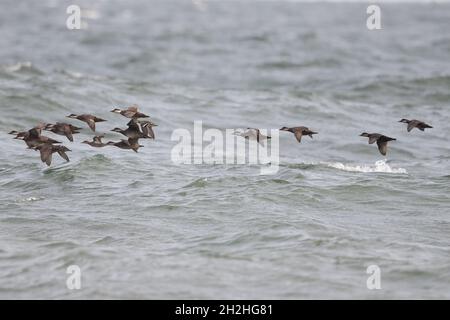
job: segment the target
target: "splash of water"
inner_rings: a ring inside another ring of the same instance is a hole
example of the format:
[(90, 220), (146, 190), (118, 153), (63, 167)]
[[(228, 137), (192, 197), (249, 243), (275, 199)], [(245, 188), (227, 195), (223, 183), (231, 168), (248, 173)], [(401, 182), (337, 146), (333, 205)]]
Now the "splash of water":
[(402, 168), (393, 168), (387, 164), (387, 160), (385, 159), (376, 161), (374, 165), (360, 165), (344, 164), (339, 162), (333, 163), (324, 163), (329, 167), (345, 171), (354, 172), (358, 172), (369, 173), (373, 172), (380, 173), (388, 173), (403, 174), (407, 174), (406, 169)]

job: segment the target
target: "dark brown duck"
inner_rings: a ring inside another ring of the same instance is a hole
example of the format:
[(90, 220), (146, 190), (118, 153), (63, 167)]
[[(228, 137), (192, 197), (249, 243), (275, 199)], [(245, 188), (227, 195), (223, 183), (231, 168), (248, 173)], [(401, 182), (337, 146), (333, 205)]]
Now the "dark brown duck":
[(318, 132), (315, 132), (311, 130), (307, 127), (301, 126), (297, 127), (293, 127), (289, 128), (287, 127), (283, 127), (279, 130), (282, 131), (287, 131), (293, 133), (298, 142), (300, 143), (303, 136), (306, 135), (313, 139), (313, 137), (314, 134), (318, 134)]
[(69, 141), (73, 142), (73, 134), (78, 134), (81, 129), (81, 128), (65, 123), (61, 123), (57, 122), (56, 124), (47, 124), (44, 130), (50, 131), (56, 134), (66, 136)]
[(153, 124), (149, 121), (142, 125), (134, 119), (133, 119), (127, 123), (128, 128), (126, 129), (115, 128), (111, 131), (123, 134), (125, 136), (130, 139), (137, 139), (154, 138), (154, 134), (150, 124)]
[(109, 145), (107, 144), (102, 142), (103, 135), (99, 136), (94, 136), (92, 141), (83, 141), (82, 143), (90, 145), (90, 146), (99, 148)]
[(138, 139), (131, 139), (131, 138), (127, 140), (122, 139), (121, 141), (117, 142), (113, 142), (111, 141), (106, 144), (109, 145), (115, 146), (122, 149), (127, 149), (132, 150), (137, 153), (139, 148), (143, 146), (138, 143)]
[(406, 123), (407, 125), (407, 130), (409, 133), (412, 129), (416, 128), (422, 131), (423, 131), (427, 128), (433, 128), (433, 127), (425, 123), (425, 122), (413, 119), (411, 120), (406, 119), (402, 119), (398, 122)]
[(153, 130), (152, 127), (154, 127), (159, 126), (150, 121), (141, 121), (140, 123), (142, 131), (145, 137), (146, 138), (155, 139), (155, 135)]
[(41, 161), (47, 164), (47, 166), (50, 166), (52, 161), (52, 154), (56, 152), (65, 160), (68, 162), (70, 161), (68, 156), (67, 156), (66, 152), (71, 151), (67, 147), (60, 145), (54, 145), (49, 143), (45, 143), (35, 148), (40, 151)]
[(67, 116), (68, 118), (75, 119), (82, 121), (88, 124), (89, 128), (93, 131), (95, 132), (96, 125), (94, 125), (98, 122), (103, 122), (107, 120), (102, 119), (90, 114), (84, 114), (80, 115), (70, 114), (71, 115)]
[(385, 156), (387, 152), (387, 143), (390, 141), (395, 141), (396, 139), (377, 133), (368, 133), (364, 132), (359, 136), (368, 137), (369, 139), (368, 144), (372, 144), (376, 142), (380, 153)]
[[(28, 131), (22, 132), (17, 132), (15, 139), (23, 140), (27, 145), (30, 148), (35, 148), (43, 144), (49, 143), (52, 144), (56, 144), (61, 143), (61, 142), (48, 137), (44, 136), (41, 135), (42, 129), (46, 126), (43, 124), (41, 124), (33, 128)], [(11, 135), (16, 133), (12, 133), (16, 131), (12, 131)]]
[(125, 117), (134, 119), (143, 118), (148, 118), (149, 116), (143, 113), (139, 112), (138, 107), (137, 105), (133, 105), (124, 110), (117, 108), (113, 109), (111, 112), (120, 114), (124, 116)]

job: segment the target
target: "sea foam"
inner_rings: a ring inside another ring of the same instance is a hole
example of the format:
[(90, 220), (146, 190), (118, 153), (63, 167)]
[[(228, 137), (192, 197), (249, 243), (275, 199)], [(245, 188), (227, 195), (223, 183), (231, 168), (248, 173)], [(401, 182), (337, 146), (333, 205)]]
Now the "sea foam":
[(407, 174), (406, 169), (402, 168), (393, 168), (387, 164), (387, 160), (382, 160), (376, 161), (374, 165), (362, 165), (346, 164), (338, 162), (334, 163), (324, 163), (326, 166), (345, 171), (354, 172), (360, 172), (369, 173), (373, 172), (380, 173), (388, 173), (403, 174)]

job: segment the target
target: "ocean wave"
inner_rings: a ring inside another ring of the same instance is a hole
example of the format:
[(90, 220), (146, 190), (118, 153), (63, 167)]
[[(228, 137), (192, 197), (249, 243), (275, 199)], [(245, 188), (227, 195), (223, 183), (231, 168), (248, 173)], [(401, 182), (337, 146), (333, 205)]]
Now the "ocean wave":
[(387, 173), (404, 174), (408, 174), (407, 170), (403, 168), (393, 168), (387, 164), (387, 160), (379, 160), (374, 163), (374, 165), (364, 165), (346, 164), (338, 162), (332, 163), (322, 163), (329, 167), (334, 168), (340, 170), (351, 172), (376, 173)]
[(5, 71), (10, 73), (27, 72), (38, 74), (43, 74), (43, 72), (37, 68), (29, 61), (24, 61), (22, 62), (18, 62), (14, 64), (10, 65), (4, 65), (0, 66), (0, 70)]

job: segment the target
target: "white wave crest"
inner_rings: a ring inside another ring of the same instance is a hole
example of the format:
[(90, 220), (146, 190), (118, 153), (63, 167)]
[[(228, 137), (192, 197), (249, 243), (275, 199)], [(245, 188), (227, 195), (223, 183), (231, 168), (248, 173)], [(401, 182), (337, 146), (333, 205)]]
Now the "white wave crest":
[(23, 62), (19, 62), (15, 64), (11, 65), (3, 66), (3, 69), (9, 72), (15, 72), (20, 71), (24, 69), (31, 69), (33, 66), (31, 62), (30, 61), (27, 61)]
[(406, 169), (402, 168), (393, 168), (387, 164), (387, 160), (380, 160), (376, 161), (374, 165), (362, 165), (344, 164), (339, 162), (333, 163), (323, 163), (328, 166), (333, 168), (345, 171), (354, 172), (359, 172), (368, 173), (372, 172), (379, 173), (388, 173), (403, 174), (407, 174)]

